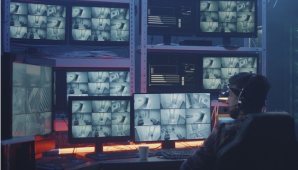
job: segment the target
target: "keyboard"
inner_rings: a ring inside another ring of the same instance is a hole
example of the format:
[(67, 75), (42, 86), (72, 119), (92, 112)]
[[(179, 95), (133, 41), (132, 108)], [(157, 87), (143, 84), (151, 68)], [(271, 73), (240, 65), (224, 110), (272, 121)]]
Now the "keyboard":
[(77, 158), (69, 157), (59, 157), (51, 159), (44, 161), (37, 161), (36, 166), (37, 169), (48, 170), (62, 170), (64, 169), (73, 167), (78, 165), (83, 164), (87, 162), (86, 160)]
[(198, 149), (198, 147), (194, 147), (192, 148), (183, 148), (171, 149), (165, 150), (161, 153), (162, 155), (163, 156), (168, 159), (186, 159), (190, 156), (194, 154)]
[[(137, 150), (126, 150), (124, 151), (107, 152), (99, 153), (100, 152), (90, 153), (86, 154), (86, 157), (96, 160), (101, 161), (105, 160), (122, 159), (135, 158), (139, 158), (139, 151)], [(148, 154), (148, 157), (155, 156), (161, 156), (160, 152), (159, 152), (156, 150), (150, 150)]]
[(139, 156), (139, 151), (137, 150), (130, 150), (128, 151), (123, 151), (107, 152), (98, 152), (90, 153), (86, 154), (86, 157), (100, 161), (105, 160), (121, 159), (134, 158), (138, 158)]

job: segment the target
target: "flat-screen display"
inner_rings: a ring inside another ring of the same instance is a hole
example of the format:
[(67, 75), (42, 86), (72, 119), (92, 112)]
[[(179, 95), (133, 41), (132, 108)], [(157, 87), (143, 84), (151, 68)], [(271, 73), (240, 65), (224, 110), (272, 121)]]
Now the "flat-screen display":
[(66, 71), (67, 98), (71, 96), (130, 96), (130, 78), (129, 71)]
[(227, 88), (229, 83), (229, 78), (241, 72), (255, 73), (256, 75), (258, 72), (258, 56), (254, 55), (244, 55), (240, 56), (232, 55), (228, 56), (228, 55), (223, 56), (217, 55), (218, 56), (213, 55), (215, 56), (204, 56), (203, 59), (203, 64), (202, 68), (203, 70), (203, 89), (220, 89)]
[(103, 96), (81, 96), (79, 97), (70, 97), (68, 106), (69, 108), (68, 120), (69, 132), (69, 141), (74, 143), (79, 142), (93, 142), (100, 141), (111, 142), (115, 142), (118, 140), (125, 140), (123, 139), (131, 140), (131, 122), (131, 112), (132, 96), (112, 96), (114, 97), (108, 96), (109, 97)]
[(195, 28), (196, 24), (195, 20), (196, 14), (196, 0), (162, 0), (164, 1), (156, 0), (148, 0), (148, 8), (147, 10), (148, 14), (147, 21), (148, 31), (148, 35), (165, 35), (170, 36), (181, 35), (190, 36), (195, 35)]
[(26, 136), (41, 135), (48, 134), (52, 132), (52, 67), (47, 67), (27, 64), (17, 63), (13, 63), (13, 67), (12, 108), (13, 119), (12, 126), (12, 137), (19, 137)]
[(27, 40), (22, 42), (32, 43), (36, 42), (40, 42), (44, 44), (52, 42), (53, 43), (66, 42), (66, 5), (50, 4), (40, 3), (16, 2), (12, 1), (10, 4), (10, 38), (13, 40)]
[(91, 5), (85, 5), (88, 4), (84, 2), (80, 4), (76, 3), (70, 8), (72, 9), (71, 16), (71, 43), (87, 42), (95, 44), (103, 44), (105, 43), (117, 45), (118, 44), (128, 44), (130, 37), (129, 31), (130, 25), (130, 13), (128, 4), (104, 3), (98, 3)]
[(223, 36), (230, 37), (228, 36), (243, 37), (257, 37), (257, 0), (226, 1), (216, 0), (207, 1), (201, 0), (198, 5), (199, 5), (198, 17), (199, 25), (199, 29), (198, 36)]
[(159, 94), (133, 94), (134, 102), (134, 130), (135, 142), (154, 142), (158, 141), (161, 142), (165, 141), (194, 140), (207, 138), (211, 132), (210, 93), (161, 93)]

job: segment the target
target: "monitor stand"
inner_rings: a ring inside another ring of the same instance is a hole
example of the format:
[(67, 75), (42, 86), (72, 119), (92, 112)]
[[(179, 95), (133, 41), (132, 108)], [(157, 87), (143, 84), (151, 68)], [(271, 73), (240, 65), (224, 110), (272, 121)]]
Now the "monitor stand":
[(165, 45), (177, 46), (180, 44), (171, 43), (171, 36), (163, 36), (163, 43), (159, 44), (157, 44), (158, 46)]
[(174, 149), (175, 147), (175, 141), (162, 141), (162, 149)]
[(223, 47), (229, 49), (235, 49), (240, 47), (236, 45), (231, 45), (231, 39), (227, 37), (223, 37), (223, 45), (219, 45), (219, 47)]
[(95, 153), (103, 153), (103, 143), (102, 142), (99, 142), (95, 143)]

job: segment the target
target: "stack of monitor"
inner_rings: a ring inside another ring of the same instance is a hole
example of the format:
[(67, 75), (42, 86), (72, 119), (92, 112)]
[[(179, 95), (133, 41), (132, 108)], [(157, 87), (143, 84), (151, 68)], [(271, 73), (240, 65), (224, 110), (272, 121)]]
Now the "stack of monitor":
[(61, 1), (55, 0), (50, 2), (40, 1), (33, 2), (16, 0), (10, 3), (10, 34), (11, 42), (15, 43), (24, 44), (51, 45), (63, 44), (78, 45), (97, 45), (108, 46), (129, 45), (130, 12), (128, 3), (95, 2), (65, 1)]
[(18, 137), (39, 135), (43, 135), (48, 134), (52, 132), (52, 67), (47, 67), (27, 64), (17, 63), (13, 63), (13, 74), (12, 101), (12, 116), (13, 120), (12, 125), (12, 137)]
[(135, 94), (132, 96), (83, 96), (69, 97), (68, 109), (70, 114), (68, 115), (69, 143), (96, 143), (96, 151), (103, 151), (103, 143), (112, 142), (125, 142), (134, 141), (135, 143), (154, 142), (170, 142), (174, 144), (175, 141), (184, 141), (206, 139), (211, 131), (211, 127), (210, 94), (206, 93), (172, 93), (150, 94)]
[(236, 37), (248, 38), (257, 37), (257, 0), (214, 0), (207, 1), (205, 0), (186, 0), (182, 1), (178, 0), (166, 0), (162, 1), (156, 0), (148, 0), (148, 16), (147, 20), (148, 30), (148, 35), (160, 35), (164, 36), (164, 44), (169, 44), (170, 39), (169, 36), (186, 36), (209, 37), (215, 37), (224, 38), (224, 40)]

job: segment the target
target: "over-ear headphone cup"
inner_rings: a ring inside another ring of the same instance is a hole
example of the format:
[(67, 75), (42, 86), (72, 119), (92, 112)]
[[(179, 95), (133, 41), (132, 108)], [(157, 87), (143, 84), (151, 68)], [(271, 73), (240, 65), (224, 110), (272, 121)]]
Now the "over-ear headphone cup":
[(242, 103), (238, 103), (237, 108), (240, 109), (242, 108)]

